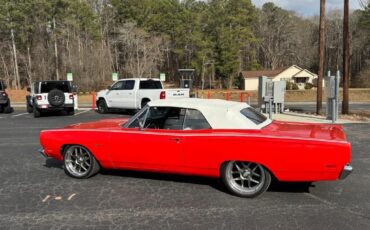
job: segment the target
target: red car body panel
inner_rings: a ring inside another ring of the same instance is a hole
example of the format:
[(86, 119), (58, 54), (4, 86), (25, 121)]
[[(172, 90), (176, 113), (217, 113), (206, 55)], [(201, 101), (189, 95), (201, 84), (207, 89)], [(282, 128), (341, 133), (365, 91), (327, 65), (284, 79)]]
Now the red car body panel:
[(350, 162), (351, 154), (350, 144), (347, 140), (341, 126), (337, 125), (282, 122), (275, 121), (261, 130), (168, 130), (148, 129), (142, 130), (137, 129), (121, 128), (128, 119), (110, 119), (95, 122), (76, 124), (60, 129), (42, 131), (40, 135), (40, 141), (46, 155), (62, 161), (62, 150), (66, 145), (79, 144), (89, 149), (104, 168), (141, 170), (219, 177), (221, 163), (232, 160), (250, 161), (262, 164), (280, 181), (308, 181), (337, 180), (344, 166)]

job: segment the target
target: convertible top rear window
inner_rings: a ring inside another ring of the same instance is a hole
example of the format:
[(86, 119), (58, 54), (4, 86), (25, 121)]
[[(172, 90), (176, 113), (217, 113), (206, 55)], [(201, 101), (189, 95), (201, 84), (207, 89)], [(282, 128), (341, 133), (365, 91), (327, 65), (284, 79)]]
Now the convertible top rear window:
[(267, 120), (267, 117), (266, 117), (262, 114), (254, 109), (255, 108), (249, 107), (241, 110), (240, 113), (244, 115), (247, 118), (257, 125), (261, 124), (262, 123)]

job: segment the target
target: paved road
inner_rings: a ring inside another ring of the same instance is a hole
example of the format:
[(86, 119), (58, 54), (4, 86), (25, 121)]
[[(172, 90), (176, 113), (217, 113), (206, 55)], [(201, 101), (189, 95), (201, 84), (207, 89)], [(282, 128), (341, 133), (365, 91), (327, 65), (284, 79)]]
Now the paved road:
[(369, 229), (370, 223), (370, 145), (370, 124), (356, 124), (346, 125), (345, 129), (353, 147), (353, 164), (355, 171), (350, 177), (343, 181), (314, 183), (311, 187), (301, 184), (292, 183), (286, 184), (277, 184), (262, 196), (256, 199), (245, 199), (233, 196), (227, 193), (219, 181), (214, 179), (122, 171), (106, 171), (87, 180), (73, 179), (65, 175), (60, 163), (52, 160), (46, 160), (35, 151), (39, 148), (38, 135), (41, 129), (61, 127), (67, 124), (113, 117), (126, 117), (127, 115), (114, 114), (103, 116), (90, 111), (70, 116), (52, 116), (35, 119), (29, 114), (18, 110), (13, 114), (0, 114), (0, 229), (153, 229), (346, 229)]

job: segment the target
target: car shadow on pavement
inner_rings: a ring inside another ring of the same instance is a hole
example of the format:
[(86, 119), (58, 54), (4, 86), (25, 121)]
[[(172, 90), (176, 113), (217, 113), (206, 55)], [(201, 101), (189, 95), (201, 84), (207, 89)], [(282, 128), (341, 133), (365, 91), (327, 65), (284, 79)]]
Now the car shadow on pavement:
[(63, 163), (60, 161), (56, 160), (52, 158), (49, 158), (45, 160), (45, 162), (44, 166), (48, 168), (56, 168), (63, 169)]
[[(222, 192), (229, 193), (225, 186), (223, 184), (221, 180), (217, 178), (213, 178), (197, 176), (186, 175), (172, 174), (159, 173), (135, 171), (125, 170), (111, 170), (103, 169), (99, 174), (110, 176), (127, 177), (132, 178), (153, 180), (164, 181), (169, 181), (179, 183), (187, 183), (192, 184), (207, 185), (213, 188)], [(309, 192), (309, 188), (316, 187), (309, 182), (281, 182), (273, 180), (267, 192), (297, 193), (305, 193)], [(54, 168), (63, 169), (63, 162), (59, 161), (52, 158), (48, 158), (45, 162), (44, 166), (50, 168)]]
[(274, 180), (273, 180), (268, 190), (268, 191), (272, 192), (276, 192), (295, 193), (309, 193), (310, 188), (314, 188), (316, 186), (309, 182), (281, 182)]

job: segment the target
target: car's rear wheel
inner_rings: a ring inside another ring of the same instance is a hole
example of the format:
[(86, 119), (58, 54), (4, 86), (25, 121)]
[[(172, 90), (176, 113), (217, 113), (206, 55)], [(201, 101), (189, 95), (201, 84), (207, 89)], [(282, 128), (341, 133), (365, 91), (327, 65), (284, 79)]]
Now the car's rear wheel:
[(63, 156), (64, 166), (64, 170), (66, 174), (74, 178), (82, 179), (91, 177), (96, 174), (100, 169), (99, 163), (97, 161), (90, 151), (84, 147), (79, 145), (73, 145), (66, 148), (64, 152), (64, 158)]
[(67, 109), (67, 114), (72, 116), (73, 114), (74, 116), (75, 112), (74, 108), (70, 108), (72, 109)]
[(221, 176), (224, 183), (227, 189), (234, 194), (243, 197), (252, 198), (262, 194), (267, 190), (271, 182), (271, 176), (268, 170), (263, 166), (259, 164), (251, 162), (235, 161), (230, 161), (223, 164), (221, 170)]
[(33, 107), (33, 110), (34, 118), (39, 118), (41, 115), (41, 111), (35, 107)]
[(108, 108), (106, 103), (104, 99), (100, 99), (98, 102), (98, 112), (102, 114), (104, 114), (108, 112)]
[(26, 108), (27, 106), (27, 111), (28, 113), (32, 113), (33, 111), (33, 107), (31, 106), (27, 103)]
[(141, 108), (145, 107), (147, 104), (148, 103), (151, 101), (148, 99), (143, 99), (141, 103)]
[(7, 104), (4, 105), (3, 110), (4, 113), (12, 113), (14, 111), (10, 104), (10, 101), (8, 100)]

